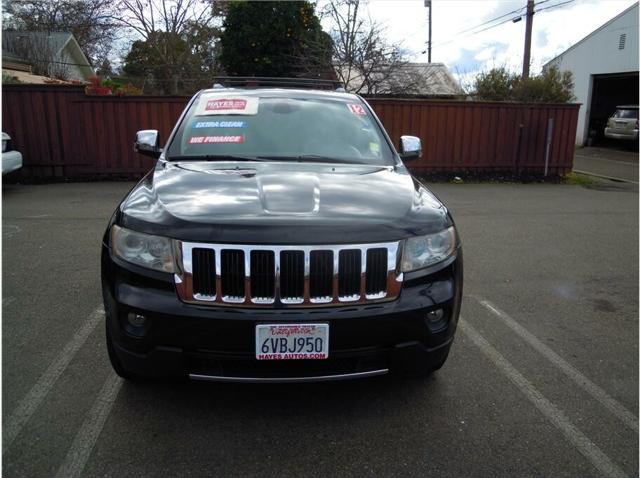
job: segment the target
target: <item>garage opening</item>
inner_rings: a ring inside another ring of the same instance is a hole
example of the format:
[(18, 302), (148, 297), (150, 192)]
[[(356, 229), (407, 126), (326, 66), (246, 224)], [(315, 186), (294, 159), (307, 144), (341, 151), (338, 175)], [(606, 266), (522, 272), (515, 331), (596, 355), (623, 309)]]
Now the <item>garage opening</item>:
[(639, 76), (638, 72), (601, 75), (593, 75), (593, 81), (590, 110), (588, 125), (587, 145), (610, 146), (619, 146), (614, 140), (610, 140), (604, 137), (604, 129), (608, 119), (615, 111), (617, 105), (638, 105), (639, 99)]

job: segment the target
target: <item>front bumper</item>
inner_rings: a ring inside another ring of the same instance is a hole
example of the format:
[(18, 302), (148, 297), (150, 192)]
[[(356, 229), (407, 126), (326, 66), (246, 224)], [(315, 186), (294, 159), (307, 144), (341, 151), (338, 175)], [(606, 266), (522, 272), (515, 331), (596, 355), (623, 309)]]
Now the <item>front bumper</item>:
[[(406, 275), (400, 297), (391, 302), (318, 308), (297, 308), (261, 309), (202, 306), (183, 303), (178, 298), (170, 275), (147, 271), (113, 258), (107, 246), (103, 245), (102, 262), (103, 291), (108, 331), (111, 338), (113, 351), (123, 368), (129, 373), (143, 376), (250, 382), (330, 380), (361, 377), (399, 371), (410, 374), (421, 374), (439, 368), (447, 357), (457, 324), (462, 293), (462, 250), (444, 267), (427, 275)], [(330, 324), (330, 351), (328, 360), (260, 361), (255, 359), (255, 325), (259, 323), (286, 323), (322, 322)], [(133, 328), (126, 317), (130, 313), (146, 316), (145, 325)], [(442, 317), (435, 321), (427, 312), (443, 309)]]

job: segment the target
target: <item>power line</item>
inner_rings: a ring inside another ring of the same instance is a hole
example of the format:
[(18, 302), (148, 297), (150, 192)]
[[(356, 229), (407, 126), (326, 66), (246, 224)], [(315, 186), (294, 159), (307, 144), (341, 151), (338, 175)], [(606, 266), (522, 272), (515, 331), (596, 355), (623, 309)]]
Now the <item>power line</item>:
[[(546, 7), (535, 11), (538, 12), (544, 11), (550, 9), (551, 9), (564, 5), (574, 2), (576, 0), (569, 0), (556, 4)], [(540, 4), (543, 3), (550, 0), (544, 0), (544, 2), (540, 2)]]
[(458, 38), (453, 38), (449, 40), (439, 43), (433, 46), (438, 46), (448, 44), (456, 41), (460, 39), (460, 38), (464, 38), (475, 35), (510, 22), (514, 19), (520, 17), (520, 15), (516, 15), (506, 19), (494, 25), (489, 26), (483, 29), (469, 33)]
[[(473, 27), (468, 28), (460, 31), (454, 34), (455, 37), (464, 33), (470, 32), (476, 29), (494, 22), (503, 18), (509, 15), (522, 11), (525, 7), (521, 7), (517, 9), (494, 18), (486, 21)], [(456, 40), (453, 38), (452, 39), (444, 42), (438, 43), (435, 45), (440, 45), (449, 43)], [(497, 26), (503, 23), (501, 23), (494, 25)], [(507, 21), (511, 21), (511, 18), (507, 20)]]
[[(520, 11), (526, 8), (526, 6), (517, 9), (471, 28), (462, 31), (455, 34), (455, 38), (438, 43), (433, 46), (439, 46), (449, 44), (463, 38), (475, 35), (510, 22), (521, 17)], [(576, 0), (568, 0), (563, 2), (545, 7), (535, 11), (539, 12), (554, 8), (574, 2)], [(493, 22), (510, 14), (516, 14), (500, 22), (477, 31), (472, 31), (478, 28)], [(543, 0), (535, 4), (540, 5), (548, 2), (551, 0)], [(459, 35), (466, 32), (471, 32), (466, 35), (458, 36)]]

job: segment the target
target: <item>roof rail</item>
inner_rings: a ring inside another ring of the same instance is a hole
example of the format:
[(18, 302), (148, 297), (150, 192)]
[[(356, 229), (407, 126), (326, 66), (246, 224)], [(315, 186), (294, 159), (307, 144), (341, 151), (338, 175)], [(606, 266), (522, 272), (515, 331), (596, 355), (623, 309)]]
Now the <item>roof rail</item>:
[(225, 76), (219, 76), (214, 78), (214, 88), (234, 88), (252, 88), (267, 87), (290, 88), (299, 88), (316, 89), (344, 91), (344, 85), (338, 80), (334, 80), (311, 78), (264, 77)]

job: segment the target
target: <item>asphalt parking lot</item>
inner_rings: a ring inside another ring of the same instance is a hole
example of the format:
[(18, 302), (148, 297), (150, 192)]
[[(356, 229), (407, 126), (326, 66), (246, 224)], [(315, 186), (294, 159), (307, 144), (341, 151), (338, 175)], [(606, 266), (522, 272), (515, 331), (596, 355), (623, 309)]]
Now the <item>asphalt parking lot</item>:
[(451, 476), (638, 476), (638, 187), (631, 184), (601, 182), (590, 186), (539, 184), (435, 184), (432, 188), (454, 213), (465, 247), (465, 292), (461, 324), (448, 362), (439, 372), (424, 382), (387, 377), (340, 383), (259, 386), (200, 383), (172, 384), (129, 384), (113, 376), (106, 354), (99, 282), (99, 244), (109, 216), (132, 183), (86, 183), (31, 186), (5, 185), (2, 195), (3, 469), (4, 476)]

